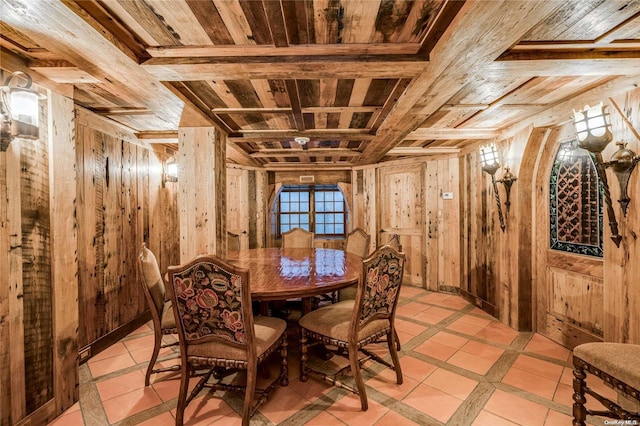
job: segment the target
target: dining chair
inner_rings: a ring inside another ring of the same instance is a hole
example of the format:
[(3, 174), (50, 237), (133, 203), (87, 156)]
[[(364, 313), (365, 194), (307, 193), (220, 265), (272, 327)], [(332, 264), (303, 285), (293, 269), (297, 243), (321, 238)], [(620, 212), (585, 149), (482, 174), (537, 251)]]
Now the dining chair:
[(240, 250), (240, 235), (232, 232), (227, 231), (227, 250), (230, 251), (236, 251)]
[[(367, 361), (373, 360), (395, 370), (397, 384), (403, 384), (403, 377), (394, 341), (394, 319), (404, 268), (404, 254), (384, 245), (363, 261), (362, 279), (359, 283), (355, 300), (347, 300), (322, 307), (305, 315), (300, 319), (301, 337), (300, 381), (306, 382), (310, 375), (359, 395), (362, 410), (366, 411), (369, 406), (360, 367)], [(335, 354), (348, 357), (349, 365), (335, 372), (326, 373), (308, 367), (309, 340), (336, 346)], [(385, 336), (392, 363), (388, 362), (377, 354), (369, 350), (367, 346), (378, 343), (380, 338)], [(350, 370), (356, 387), (346, 383), (341, 377)]]
[[(247, 426), (252, 415), (275, 388), (278, 381), (283, 387), (288, 385), (286, 322), (278, 318), (263, 316), (253, 317), (251, 303), (249, 271), (232, 265), (213, 255), (200, 255), (188, 263), (168, 268), (170, 284), (167, 289), (172, 301), (178, 330), (182, 368), (176, 415), (176, 425), (182, 426), (184, 419), (184, 410), (191, 400), (205, 387), (216, 390), (245, 391), (242, 415), (242, 425)], [(280, 374), (263, 389), (256, 389), (258, 365), (279, 348), (281, 363)], [(242, 386), (222, 383), (222, 379), (240, 370), (246, 370), (246, 382)], [(202, 375), (198, 383), (187, 397), (190, 378), (196, 375), (196, 371), (207, 368), (211, 369)], [(214, 380), (209, 384), (212, 374)]]
[(282, 248), (313, 248), (314, 237), (314, 233), (300, 228), (294, 228), (282, 234)]
[[(640, 366), (638, 362), (640, 358), (640, 345), (622, 343), (600, 342), (592, 342), (576, 346), (573, 351), (574, 378), (573, 382), (574, 396), (573, 413), (574, 419), (572, 424), (576, 426), (585, 426), (586, 414), (628, 421), (627, 424), (637, 424), (640, 420)], [(589, 387), (586, 381), (587, 377), (587, 372), (596, 380), (602, 380), (607, 385), (614, 388), (622, 398), (616, 403), (597, 393), (593, 387)], [(599, 411), (586, 408), (587, 395), (597, 400), (606, 410)], [(613, 422), (609, 423), (621, 424), (625, 422)], [(628, 406), (624, 408), (620, 405), (625, 405), (629, 402)]]
[(179, 371), (180, 365), (174, 365), (170, 367), (154, 369), (159, 353), (160, 349), (177, 345), (177, 341), (163, 345), (163, 336), (173, 334), (177, 335), (177, 330), (172, 307), (171, 301), (165, 299), (165, 287), (156, 258), (152, 251), (147, 248), (143, 242), (141, 251), (138, 257), (138, 264), (142, 279), (141, 282), (146, 301), (150, 309), (154, 331), (154, 347), (150, 361), (145, 376), (145, 386), (149, 386), (151, 374), (169, 371)]
[[(355, 254), (362, 258), (365, 258), (369, 252), (370, 236), (360, 228), (357, 228), (347, 235), (345, 251)], [(355, 299), (357, 285), (338, 290), (338, 300)]]

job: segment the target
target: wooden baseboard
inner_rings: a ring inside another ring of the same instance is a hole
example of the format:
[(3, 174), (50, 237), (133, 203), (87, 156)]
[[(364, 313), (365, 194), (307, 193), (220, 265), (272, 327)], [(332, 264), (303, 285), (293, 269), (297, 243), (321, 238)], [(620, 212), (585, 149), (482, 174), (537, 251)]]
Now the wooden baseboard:
[(482, 310), (486, 312), (492, 316), (498, 319), (499, 311), (498, 307), (484, 300), (461, 288), (460, 287), (459, 291), (462, 298), (473, 304)]
[(151, 315), (149, 310), (111, 332), (99, 338), (93, 342), (79, 349), (79, 363), (81, 364), (87, 361), (91, 358), (115, 343), (146, 323), (151, 320)]

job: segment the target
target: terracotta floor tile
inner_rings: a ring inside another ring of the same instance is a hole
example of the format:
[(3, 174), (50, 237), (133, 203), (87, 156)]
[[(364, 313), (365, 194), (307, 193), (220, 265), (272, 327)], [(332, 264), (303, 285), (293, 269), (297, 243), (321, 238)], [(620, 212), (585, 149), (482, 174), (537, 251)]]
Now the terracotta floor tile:
[(398, 413), (393, 411), (390, 411), (382, 417), (379, 421), (375, 423), (375, 426), (419, 426), (418, 424), (410, 420)]
[(135, 362), (127, 352), (126, 354), (120, 355), (97, 361), (88, 363), (89, 368), (92, 375), (95, 378), (120, 370), (135, 365)]
[(421, 382), (436, 370), (437, 367), (427, 362), (418, 359), (411, 356), (407, 355), (400, 357), (399, 361), (401, 366), (404, 377), (409, 377), (416, 380), (416, 381)]
[(550, 362), (531, 357), (527, 355), (519, 355), (513, 365), (515, 367), (541, 377), (557, 382), (559, 381), (565, 367)]
[(147, 335), (141, 337), (124, 341), (123, 342), (127, 349), (131, 352), (150, 347), (153, 348), (155, 339), (153, 335)]
[(471, 426), (518, 426), (517, 424), (496, 415), (488, 411), (482, 410), (473, 422)]
[(544, 426), (564, 426), (572, 424), (573, 417), (565, 414), (563, 414), (553, 410), (549, 410), (546, 421), (545, 420)]
[(402, 346), (406, 344), (412, 339), (416, 336), (412, 335), (406, 333), (402, 331), (397, 331), (397, 335), (400, 341), (401, 345)]
[[(288, 418), (311, 403), (308, 400), (301, 398), (298, 393), (288, 387), (278, 387), (270, 397), (268, 401), (263, 404), (259, 409), (260, 412), (272, 422), (276, 424)], [(308, 380), (315, 380), (311, 378)]]
[(553, 400), (564, 405), (568, 406), (572, 406), (573, 402), (573, 389), (572, 385), (568, 385), (563, 383), (560, 383), (559, 382), (553, 397)]
[(67, 413), (54, 419), (52, 422), (48, 423), (49, 426), (84, 426), (84, 422), (82, 414), (80, 411), (72, 411), (74, 412)]
[(480, 327), (485, 327), (495, 321), (495, 319), (489, 318), (483, 318), (473, 315), (466, 314), (457, 320), (456, 322), (469, 324), (470, 325), (474, 325)]
[(417, 386), (420, 382), (410, 377), (403, 373), (403, 382), (401, 385), (397, 384), (396, 372), (388, 368), (378, 373), (366, 382), (366, 385), (397, 400), (401, 400)]
[(412, 318), (415, 320), (431, 324), (437, 324), (442, 321), (446, 319), (456, 312), (450, 310), (444, 309), (437, 307), (431, 307), (426, 310), (417, 314)]
[[(199, 396), (190, 402), (185, 409), (184, 416), (184, 426), (192, 426), (209, 425), (222, 420), (224, 424), (241, 424), (241, 415), (237, 413), (218, 395), (203, 394), (203, 396)], [(171, 410), (171, 414), (175, 417), (176, 413), (175, 408)]]
[(410, 302), (404, 305), (396, 307), (396, 315), (401, 317), (405, 317), (412, 318), (430, 307), (427, 305), (415, 302)]
[(108, 419), (110, 423), (114, 423), (135, 414), (160, 404), (162, 400), (151, 387), (143, 387), (103, 402), (103, 406)]
[(494, 362), (498, 360), (502, 355), (505, 352), (504, 349), (491, 345), (471, 340), (463, 346), (460, 350), (477, 356), (488, 360)]
[(424, 289), (421, 288), (408, 285), (402, 285), (400, 291), (400, 297), (410, 298), (420, 294), (424, 294)]
[(447, 360), (448, 363), (478, 374), (482, 375), (486, 374), (495, 362), (464, 351), (460, 350)]
[(423, 383), (446, 393), (460, 399), (466, 399), (469, 395), (478, 384), (476, 381), (446, 370), (439, 368), (431, 374), (425, 379)]
[(477, 307), (475, 307), (468, 313), (488, 319), (492, 321), (496, 321), (497, 319), (494, 317), (483, 311)]
[(140, 426), (175, 426), (175, 419), (170, 412), (165, 412), (161, 414), (143, 422), (138, 425)]
[[(165, 402), (178, 397), (180, 385), (180, 377), (179, 374), (174, 376), (166, 378), (154, 377), (160, 375), (153, 375), (150, 386), (154, 389), (164, 403)], [(189, 383), (189, 392), (197, 385), (198, 381), (196, 378), (192, 378)]]
[(564, 367), (561, 377), (560, 382), (568, 385), (572, 385), (574, 376), (573, 375), (573, 367)]
[(412, 407), (444, 423), (446, 423), (453, 414), (458, 408), (463, 401), (444, 392), (424, 384), (420, 384), (416, 389), (403, 399), (403, 402)]
[(507, 373), (502, 380), (502, 383), (508, 384), (548, 399), (552, 399), (556, 390), (558, 382), (550, 380), (535, 374), (520, 369), (513, 366)]
[(484, 409), (492, 413), (521, 425), (524, 426), (539, 426), (543, 425), (547, 415), (548, 409), (542, 405), (524, 399), (500, 390), (496, 390), (487, 403)]
[(137, 329), (130, 333), (129, 336), (130, 336), (151, 332), (153, 332), (153, 325), (152, 321), (149, 321), (149, 322), (141, 326)]
[(389, 412), (389, 409), (378, 403), (370, 398), (368, 400), (368, 411), (362, 411), (360, 399), (357, 395), (350, 393), (341, 398), (329, 407), (325, 411), (348, 425), (370, 425), (374, 424), (387, 413)]
[(508, 346), (512, 343), (514, 339), (518, 336), (518, 332), (514, 330), (510, 329), (505, 325), (497, 322), (493, 322), (476, 334), (476, 337), (482, 338), (490, 341), (496, 343)]
[(125, 354), (127, 353), (127, 349), (122, 342), (117, 342), (110, 346), (94, 356), (89, 359), (88, 363), (92, 363), (112, 357)]
[(396, 330), (399, 332), (403, 332), (412, 336), (416, 336), (426, 331), (428, 327), (423, 325), (417, 324), (410, 321), (396, 320), (395, 323)]
[[(149, 346), (135, 350), (130, 351), (130, 354), (136, 363), (138, 364), (149, 361), (153, 352), (153, 346)], [(170, 354), (173, 353), (172, 348), (161, 348), (158, 357), (161, 358)], [(177, 352), (175, 356), (180, 356)]]
[(444, 332), (439, 332), (433, 336), (428, 340), (439, 343), (453, 348), (458, 349), (462, 348), (469, 340), (463, 337), (458, 336), (450, 333)]
[(571, 352), (566, 348), (539, 334), (534, 334), (532, 338), (525, 348), (526, 351), (532, 352), (561, 360), (566, 362)]
[(422, 302), (434, 304), (438, 304), (439, 305), (443, 303), (451, 297), (449, 294), (432, 292), (428, 292), (426, 295), (418, 299), (418, 300)]
[(471, 324), (464, 322), (457, 321), (448, 326), (447, 325), (447, 330), (457, 331), (457, 332), (469, 335), (474, 336), (480, 332), (486, 326), (482, 326)]
[(444, 345), (430, 340), (428, 340), (414, 348), (415, 351), (423, 354), (430, 357), (443, 361), (445, 361), (451, 357), (457, 350), (456, 348), (449, 346)]
[(301, 382), (298, 378), (292, 379), (289, 376), (289, 383), (288, 388), (294, 391), (309, 401), (312, 402), (316, 400), (327, 392), (334, 388), (332, 386), (324, 382), (310, 378), (305, 382)]
[(305, 426), (341, 426), (345, 424), (333, 416), (323, 411), (309, 421), (305, 423)]
[(144, 375), (139, 369), (134, 371), (96, 383), (96, 387), (102, 401), (106, 401), (113, 398), (143, 387), (144, 387)]

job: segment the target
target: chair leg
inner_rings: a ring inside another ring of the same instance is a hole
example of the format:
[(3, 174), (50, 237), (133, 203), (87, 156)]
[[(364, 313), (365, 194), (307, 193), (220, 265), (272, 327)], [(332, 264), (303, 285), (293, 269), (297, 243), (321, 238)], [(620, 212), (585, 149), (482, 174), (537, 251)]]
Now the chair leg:
[(289, 382), (288, 377), (288, 360), (287, 356), (288, 352), (288, 344), (286, 332), (281, 345), (280, 355), (281, 353), (281, 377), (280, 382), (281, 386), (288, 386)]
[(360, 368), (360, 364), (358, 358), (358, 351), (356, 347), (349, 347), (349, 361), (354, 380), (357, 388), (361, 403), (361, 407), (362, 411), (368, 411), (368, 401), (365, 386), (362, 377)]
[(586, 382), (585, 383), (586, 374), (583, 368), (581, 367), (574, 361), (574, 369), (573, 373), (574, 377), (573, 382), (573, 387), (574, 391), (573, 398), (574, 402), (573, 407), (573, 414), (574, 418), (572, 424), (574, 426), (585, 426), (586, 416), (586, 410), (585, 406), (586, 400), (585, 394)]
[(249, 426), (249, 424), (252, 412), (252, 406), (254, 397), (257, 378), (257, 365), (253, 364), (247, 368), (247, 379), (243, 409), (242, 420), (242, 426)]
[(309, 379), (308, 378), (306, 372), (306, 364), (308, 357), (308, 340), (305, 329), (301, 327), (301, 337), (300, 341), (301, 347), (300, 370), (300, 381), (305, 382)]
[(393, 330), (393, 337), (396, 344), (396, 348), (398, 352), (399, 351), (401, 350), (401, 344), (394, 325)]
[(186, 407), (186, 402), (190, 377), (192, 368), (188, 362), (182, 362), (183, 365), (181, 369), (181, 373), (180, 386), (177, 404), (176, 413), (176, 426), (182, 426), (184, 421), (184, 411)]
[(396, 333), (394, 327), (387, 333), (387, 340), (388, 346), (395, 372), (396, 372), (397, 384), (403, 384), (403, 377), (398, 355), (396, 350), (396, 346), (399, 346), (399, 341)]
[(154, 368), (156, 361), (157, 360), (162, 343), (162, 335), (160, 329), (154, 326), (154, 347), (152, 355), (146, 372), (145, 381), (145, 386), (149, 386), (150, 382), (150, 377)]

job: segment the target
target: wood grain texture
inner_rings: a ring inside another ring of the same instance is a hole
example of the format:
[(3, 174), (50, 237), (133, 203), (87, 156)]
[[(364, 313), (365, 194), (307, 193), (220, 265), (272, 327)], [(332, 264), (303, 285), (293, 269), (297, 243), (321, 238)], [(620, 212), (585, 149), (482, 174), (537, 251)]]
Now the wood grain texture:
[(251, 291), (253, 300), (282, 300), (298, 297), (308, 297), (331, 292), (358, 282), (362, 268), (362, 259), (356, 255), (340, 250), (323, 248), (305, 249), (293, 249), (266, 248), (230, 252), (228, 259), (231, 263), (239, 267), (249, 269), (252, 284)]
[(77, 256), (78, 244), (77, 202), (76, 185), (76, 163), (68, 159), (76, 159), (75, 124), (74, 100), (49, 92), (49, 140), (51, 219), (51, 289), (53, 296), (53, 389), (56, 416), (63, 412), (79, 399), (78, 353), (79, 301), (78, 262)]

